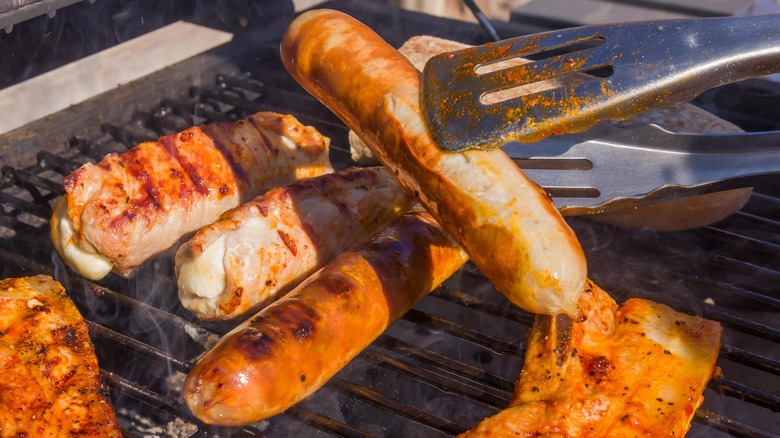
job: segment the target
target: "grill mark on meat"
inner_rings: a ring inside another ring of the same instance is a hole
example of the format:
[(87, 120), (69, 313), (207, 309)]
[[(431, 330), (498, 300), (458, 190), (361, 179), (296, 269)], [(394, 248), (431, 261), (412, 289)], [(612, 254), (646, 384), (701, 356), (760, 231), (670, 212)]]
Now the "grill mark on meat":
[[(195, 166), (180, 155), (178, 149), (174, 146), (173, 135), (161, 137), (159, 142), (175, 161), (179, 164), (189, 180), (191, 181), (197, 192), (204, 196), (208, 196), (209, 190), (207, 184), (203, 179), (198, 176)], [(184, 188), (183, 186), (179, 194), (184, 194)], [(183, 137), (182, 141), (186, 141)], [(182, 138), (185, 134), (182, 133)], [(184, 184), (182, 181), (182, 187)]]
[[(316, 331), (316, 322), (321, 319), (316, 310), (307, 303), (302, 301), (294, 299), (286, 302), (280, 306), (269, 308), (267, 318), (257, 321), (257, 324), (264, 324), (271, 320), (271, 326), (277, 327), (278, 331), (275, 332), (280, 338), (285, 339), (290, 336), (299, 341), (303, 341)], [(255, 318), (254, 323), (259, 318)]]
[(127, 168), (132, 176), (136, 178), (142, 185), (144, 192), (148, 195), (143, 199), (139, 200), (136, 204), (142, 207), (150, 207), (156, 210), (161, 208), (159, 201), (159, 190), (154, 185), (148, 171), (144, 168), (147, 167), (139, 160), (135, 156), (127, 166)]
[[(79, 183), (81, 175), (84, 170), (80, 169), (66, 176), (63, 180), (63, 187), (67, 193), (74, 191)], [(106, 168), (108, 167), (104, 165), (99, 164), (97, 165), (101, 167)], [(114, 153), (113, 155), (118, 155)]]
[(299, 323), (298, 327), (293, 330), (294, 335), (297, 340), (301, 341), (307, 338), (314, 330), (314, 325), (311, 320), (306, 319), (302, 319)]
[(139, 213), (150, 212), (142, 216), (149, 221), (154, 214), (149, 211), (160, 210), (162, 207), (159, 201), (159, 189), (154, 185), (143, 161), (144, 158), (138, 150), (132, 150), (117, 161), (124, 162), (124, 166), (128, 171), (130, 175), (138, 180), (146, 196), (140, 199), (132, 200), (132, 203), (110, 222), (110, 227), (116, 231), (122, 230), (126, 223), (132, 222), (138, 217)]
[(259, 315), (255, 317), (250, 321), (250, 325), (255, 326), (257, 326), (265, 323), (268, 319), (268, 317), (264, 315)]
[(332, 294), (337, 295), (344, 295), (352, 293), (353, 287), (351, 283), (345, 279), (335, 276), (328, 276), (326, 277), (320, 277), (319, 282), (323, 287), (324, 290)]
[(244, 355), (251, 361), (258, 361), (272, 356), (272, 348), (276, 341), (261, 331), (254, 328), (248, 328), (240, 331), (235, 339), (236, 344)]
[(269, 153), (275, 157), (279, 154), (279, 150), (273, 146), (273, 142), (268, 138), (264, 132), (264, 128), (257, 125), (257, 121), (253, 118), (249, 118), (249, 120), (252, 125), (257, 131), (262, 140), (263, 145), (267, 149)]
[(61, 342), (66, 346), (74, 350), (79, 351), (82, 345), (75, 328), (72, 326), (64, 326), (56, 329), (52, 331), (52, 336), (57, 339)]
[(295, 257), (297, 254), (297, 248), (295, 240), (287, 233), (281, 230), (277, 230), (278, 234), (286, 246)]
[[(221, 123), (215, 123), (210, 125), (206, 125), (202, 127), (203, 130), (212, 140), (216, 149), (223, 155), (231, 167), (235, 176), (244, 184), (249, 185), (250, 181), (249, 177), (244, 168), (231, 151), (220, 138), (219, 134), (223, 131)], [(235, 123), (238, 126), (243, 125), (244, 121), (242, 120)]]
[(573, 322), (569, 316), (565, 314), (559, 314), (555, 316), (555, 337), (556, 335), (555, 344), (556, 363), (561, 366), (565, 363), (571, 350), (571, 341)]

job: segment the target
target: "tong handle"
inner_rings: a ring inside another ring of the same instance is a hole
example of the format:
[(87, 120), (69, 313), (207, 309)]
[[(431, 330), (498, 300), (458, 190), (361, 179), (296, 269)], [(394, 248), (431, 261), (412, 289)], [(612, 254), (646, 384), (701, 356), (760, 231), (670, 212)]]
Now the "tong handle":
[[(683, 20), (660, 22), (655, 30), (650, 27), (645, 35), (627, 34), (625, 51), (631, 48), (631, 40), (645, 40), (638, 43), (650, 49), (654, 46), (664, 48), (663, 58), (653, 66), (654, 71), (647, 71), (644, 79), (657, 82), (662, 100), (665, 93), (671, 96), (664, 103), (681, 103), (689, 101), (708, 89), (745, 79), (780, 72), (780, 14), (758, 15), (760, 16), (711, 18), (694, 20), (686, 24)], [(641, 56), (634, 61), (641, 62)]]

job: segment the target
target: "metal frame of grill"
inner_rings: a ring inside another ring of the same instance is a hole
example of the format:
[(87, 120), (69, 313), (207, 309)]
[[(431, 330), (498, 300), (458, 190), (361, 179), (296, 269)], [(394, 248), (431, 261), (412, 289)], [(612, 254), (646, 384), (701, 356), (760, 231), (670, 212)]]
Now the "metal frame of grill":
[[(87, 320), (105, 380), (111, 389), (118, 415), (128, 436), (144, 435), (144, 417), (154, 417), (155, 424), (184, 423), (188, 434), (196, 438), (217, 435), (245, 436), (310, 434), (317, 430), (344, 437), (387, 436), (448, 436), (463, 432), (484, 417), (506, 406), (523, 361), (524, 337), (534, 317), (510, 305), (471, 263), (400, 320), (318, 393), (270, 421), (243, 428), (214, 428), (201, 423), (185, 408), (177, 389), (198, 353), (228, 327), (200, 323), (178, 305), (170, 251), (145, 264), (132, 280), (111, 276), (96, 284), (67, 271), (54, 254), (48, 238), (48, 221), (53, 201), (62, 194), (61, 179), (87, 161), (98, 161), (106, 154), (200, 123), (239, 118), (263, 109), (290, 113), (333, 138), (333, 162), (340, 169), (350, 164), (344, 125), (287, 77), (278, 60), (278, 46), (273, 37), (258, 42), (256, 34), (152, 76), (145, 81), (103, 96), (23, 129), (42, 132), (31, 138), (17, 132), (0, 138), (3, 162), (13, 157), (17, 164), (3, 165), (0, 183), (0, 275), (7, 277), (45, 273), (61, 280)], [(724, 373), (711, 380), (703, 406), (696, 414), (690, 436), (772, 437), (780, 435), (780, 323), (780, 195), (769, 185), (758, 190), (744, 210), (718, 224), (689, 232), (663, 233), (628, 231), (577, 217), (570, 221), (586, 249), (592, 278), (619, 301), (640, 295), (723, 323), (725, 331), (719, 364)], [(351, 14), (371, 25), (397, 46), (412, 34), (429, 33), (466, 42), (479, 43), (480, 30), (474, 25), (433, 18), (372, 3), (349, 1), (324, 4)], [(97, 123), (95, 115), (124, 98), (132, 108), (108, 114), (109, 121)], [(154, 104), (139, 103), (138, 96), (151, 89), (168, 89), (168, 96), (154, 96)], [(204, 86), (182, 88), (182, 78), (191, 79), (194, 65)], [(734, 93), (735, 86), (701, 98), (703, 106), (717, 101), (719, 93)], [(538, 30), (507, 26), (502, 36)], [(780, 129), (780, 119), (761, 117), (761, 122)], [(86, 129), (70, 129), (68, 122), (87, 121)], [(251, 62), (232, 62), (245, 53), (252, 53)], [(739, 117), (749, 117), (749, 113), (731, 108)]]

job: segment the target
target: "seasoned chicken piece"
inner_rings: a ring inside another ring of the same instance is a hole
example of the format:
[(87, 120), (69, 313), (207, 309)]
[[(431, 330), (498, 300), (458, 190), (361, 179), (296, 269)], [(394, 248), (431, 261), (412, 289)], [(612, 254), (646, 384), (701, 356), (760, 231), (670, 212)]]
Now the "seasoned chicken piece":
[(51, 437), (72, 436), (95, 437), (122, 437), (121, 432), (115, 418), (107, 392), (100, 380), (97, 360), (83, 319), (61, 285), (50, 277), (41, 275), (35, 277), (13, 278), (0, 281), (0, 437)]
[(265, 305), (293, 287), (361, 238), (409, 208), (413, 199), (383, 167), (362, 169), (355, 168), (294, 183), (286, 187), (275, 188), (263, 195), (226, 213), (216, 222), (203, 228), (189, 241), (181, 246), (177, 252), (175, 269), (181, 303), (203, 320), (218, 320), (234, 318)]
[(183, 132), (162, 137), (156, 142), (145, 142), (120, 155), (110, 153), (97, 165), (87, 164), (65, 178), (64, 183), (66, 194), (55, 207), (52, 219), (51, 236), (57, 250), (65, 262), (83, 276), (95, 280), (102, 278), (112, 270), (127, 276), (133, 269), (152, 256), (171, 247), (184, 235), (216, 220), (221, 213), (259, 195), (268, 188), (333, 171), (328, 156), (329, 139), (319, 134), (314, 128), (304, 126), (292, 116), (262, 112), (236, 122), (219, 122), (187, 129)]
[(641, 299), (630, 299), (620, 307), (601, 289), (590, 281), (579, 301), (580, 315), (573, 320), (567, 316), (537, 316), (529, 335), (525, 361), (511, 404), (507, 409), (483, 421), (463, 437), (543, 436), (566, 437), (632, 437), (685, 436), (695, 411), (703, 401), (702, 391), (713, 374), (720, 347), (721, 327), (719, 323), (680, 313), (664, 305)]

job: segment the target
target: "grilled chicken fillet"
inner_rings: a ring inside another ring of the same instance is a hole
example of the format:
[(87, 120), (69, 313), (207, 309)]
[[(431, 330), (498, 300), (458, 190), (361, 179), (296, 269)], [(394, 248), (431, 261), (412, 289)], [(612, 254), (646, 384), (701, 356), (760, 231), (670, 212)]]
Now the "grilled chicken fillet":
[(580, 312), (574, 320), (565, 315), (537, 317), (529, 334), (525, 361), (512, 401), (507, 409), (485, 420), (463, 437), (537, 436), (552, 437), (682, 437), (688, 431), (693, 414), (703, 401), (702, 391), (713, 374), (720, 347), (721, 327), (719, 323), (676, 312), (667, 306), (642, 299), (631, 299), (619, 306), (601, 289), (590, 282), (579, 300)]
[(234, 318), (265, 305), (300, 282), (364, 236), (411, 207), (412, 198), (383, 167), (360, 169), (354, 168), (309, 179), (272, 189), (264, 195), (227, 212), (216, 222), (203, 228), (190, 240), (181, 246), (177, 252), (175, 269), (180, 299), (183, 305), (204, 320), (218, 320)]
[(221, 213), (259, 195), (268, 188), (332, 171), (328, 156), (329, 139), (321, 135), (313, 128), (304, 126), (292, 116), (262, 112), (236, 122), (219, 122), (188, 129), (182, 132), (162, 137), (157, 142), (145, 142), (120, 155), (110, 153), (97, 165), (87, 164), (64, 179), (65, 194), (54, 208), (50, 237), (64, 261), (83, 276), (95, 280), (102, 278), (112, 270), (125, 276), (145, 260), (175, 244), (182, 236), (216, 220)]
[(61, 285), (50, 277), (40, 276), (0, 280), (0, 437), (52, 437), (69, 436), (92, 437), (122, 437), (121, 432), (115, 418), (107, 392), (100, 380), (97, 360), (83, 319)]

